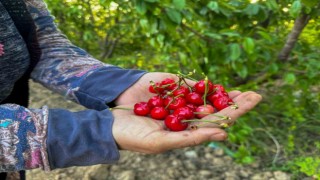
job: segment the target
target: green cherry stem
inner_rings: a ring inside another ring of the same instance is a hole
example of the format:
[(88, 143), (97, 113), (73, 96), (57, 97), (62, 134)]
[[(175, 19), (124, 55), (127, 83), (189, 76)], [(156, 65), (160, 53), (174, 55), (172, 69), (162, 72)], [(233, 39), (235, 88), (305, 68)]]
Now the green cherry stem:
[(219, 118), (223, 118), (222, 119), (227, 117), (227, 121), (228, 120), (232, 119), (230, 117), (221, 115), (209, 113), (201, 112), (193, 112), (193, 114), (198, 114), (211, 115), (215, 116)]
[(205, 92), (203, 96), (204, 106), (206, 106), (206, 99), (208, 91), (208, 78), (206, 75), (205, 80)]
[(178, 75), (179, 75), (183, 78), (187, 78), (193, 80), (193, 81), (197, 81), (197, 80), (191, 77), (194, 73), (195, 72), (191, 72), (188, 74), (187, 75), (182, 73), (179, 71), (178, 70)]
[(115, 108), (109, 108), (110, 111), (115, 110), (133, 110), (133, 108), (117, 107), (113, 107)]
[(165, 108), (165, 109), (169, 109), (167, 108), (169, 107), (171, 103), (174, 103), (172, 102), (176, 100), (175, 99), (179, 97), (184, 96), (183, 94), (179, 94), (181, 95), (174, 96), (172, 99)]
[(219, 119), (214, 119), (210, 120), (202, 119), (194, 119), (186, 120), (182, 120), (182, 122), (197, 122), (212, 123), (217, 123), (224, 120), (230, 120), (231, 118), (227, 116), (223, 116)]
[(157, 90), (158, 88), (153, 81), (150, 81), (150, 83), (153, 88), (158, 95), (162, 94)]

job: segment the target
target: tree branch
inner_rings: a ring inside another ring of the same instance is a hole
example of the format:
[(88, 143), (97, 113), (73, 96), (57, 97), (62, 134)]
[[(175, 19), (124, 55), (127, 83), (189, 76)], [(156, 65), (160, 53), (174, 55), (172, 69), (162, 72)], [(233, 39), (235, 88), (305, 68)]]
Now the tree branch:
[(304, 13), (302, 13), (302, 15), (298, 17), (297, 18), (295, 21), (294, 26), (292, 30), (289, 34), (287, 38), (287, 40), (284, 46), (280, 52), (278, 56), (278, 59), (282, 61), (287, 61), (291, 52), (294, 47), (294, 46), (298, 40), (299, 37), (301, 33), (310, 20), (310, 16), (308, 14)]
[(190, 27), (185, 24), (184, 25), (182, 22), (181, 27), (184, 28), (193, 33), (197, 36), (204, 40), (205, 41), (209, 43), (212, 43), (213, 41), (212, 39), (200, 33), (194, 29)]

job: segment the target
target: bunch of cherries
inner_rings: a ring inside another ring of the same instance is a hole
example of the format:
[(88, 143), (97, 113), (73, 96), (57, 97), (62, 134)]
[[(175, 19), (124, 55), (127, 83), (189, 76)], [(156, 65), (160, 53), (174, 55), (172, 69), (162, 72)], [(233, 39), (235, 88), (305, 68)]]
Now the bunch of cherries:
[(184, 76), (180, 75), (176, 75), (180, 78), (176, 81), (170, 78), (167, 78), (159, 82), (150, 81), (149, 92), (156, 94), (146, 102), (139, 102), (134, 105), (134, 113), (139, 116), (148, 116), (156, 120), (164, 120), (164, 123), (167, 128), (172, 131), (181, 131), (187, 129), (189, 125), (189, 122), (193, 122), (202, 118), (210, 114), (212, 114), (225, 108), (232, 105), (235, 109), (237, 107), (222, 85), (218, 84), (214, 84), (206, 77), (203, 79), (198, 81), (192, 86), (188, 84)]

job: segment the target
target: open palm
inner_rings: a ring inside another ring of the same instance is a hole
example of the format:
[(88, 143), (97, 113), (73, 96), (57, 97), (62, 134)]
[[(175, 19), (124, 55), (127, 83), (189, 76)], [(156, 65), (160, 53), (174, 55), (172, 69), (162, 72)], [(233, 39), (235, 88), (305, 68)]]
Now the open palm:
[[(162, 121), (152, 119), (148, 117), (135, 116), (132, 111), (115, 109), (113, 112), (114, 117), (113, 134), (116, 141), (120, 149), (148, 153), (158, 153), (173, 149), (181, 148), (185, 147), (198, 145), (207, 141), (219, 141), (227, 139), (227, 133), (213, 124), (207, 124), (195, 130), (188, 130), (177, 132), (168, 131), (165, 127)], [(228, 94), (240, 107), (236, 110), (229, 107), (222, 110), (217, 114), (227, 116), (231, 118), (231, 122), (235, 122), (237, 118), (244, 114), (256, 106), (261, 99), (260, 95), (251, 91), (242, 93), (238, 91), (233, 91)], [(132, 97), (131, 101), (144, 100), (146, 94), (143, 96), (136, 98)], [(217, 117), (214, 115), (209, 115), (203, 118), (206, 119), (212, 119)], [(133, 107), (133, 105), (126, 105), (122, 107)], [(141, 90), (143, 85), (139, 85)]]

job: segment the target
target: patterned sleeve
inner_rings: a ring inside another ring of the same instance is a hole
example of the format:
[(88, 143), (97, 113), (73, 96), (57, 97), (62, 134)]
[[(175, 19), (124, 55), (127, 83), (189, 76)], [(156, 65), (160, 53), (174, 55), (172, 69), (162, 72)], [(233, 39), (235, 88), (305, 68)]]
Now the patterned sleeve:
[(45, 106), (43, 109), (27, 109), (21, 106), (16, 105), (12, 104), (6, 104), (4, 105), (0, 105), (0, 152), (1, 152), (0, 157), (1, 164), (0, 168), (0, 172), (5, 172), (23, 170), (28, 169), (41, 168), (45, 170), (50, 170), (47, 152), (46, 141), (47, 132), (48, 114), (48, 110)]
[(41, 51), (41, 57), (39, 62), (30, 76), (37, 82), (39, 82), (48, 88), (63, 95), (67, 98), (83, 105), (89, 108), (102, 110), (106, 108), (106, 104), (112, 102), (120, 94), (140, 78), (145, 72), (137, 70), (124, 69), (111, 65), (105, 64), (89, 55), (86, 51), (72, 44), (59, 30), (56, 26), (53, 18), (49, 13), (45, 3), (41, 0), (25, 0), (27, 7), (33, 18), (37, 29), (36, 32), (38, 41)]
[(46, 106), (41, 109), (28, 109), (18, 105), (10, 104), (2, 104), (0, 108), (0, 172), (10, 172), (40, 168), (47, 171), (59, 168), (64, 168), (74, 166), (86, 166), (100, 164), (111, 164), (117, 162), (120, 157), (118, 148), (111, 131), (113, 121), (111, 113), (109, 110), (98, 111), (94, 110), (85, 110), (77, 112), (73, 112), (63, 109), (48, 109)]

